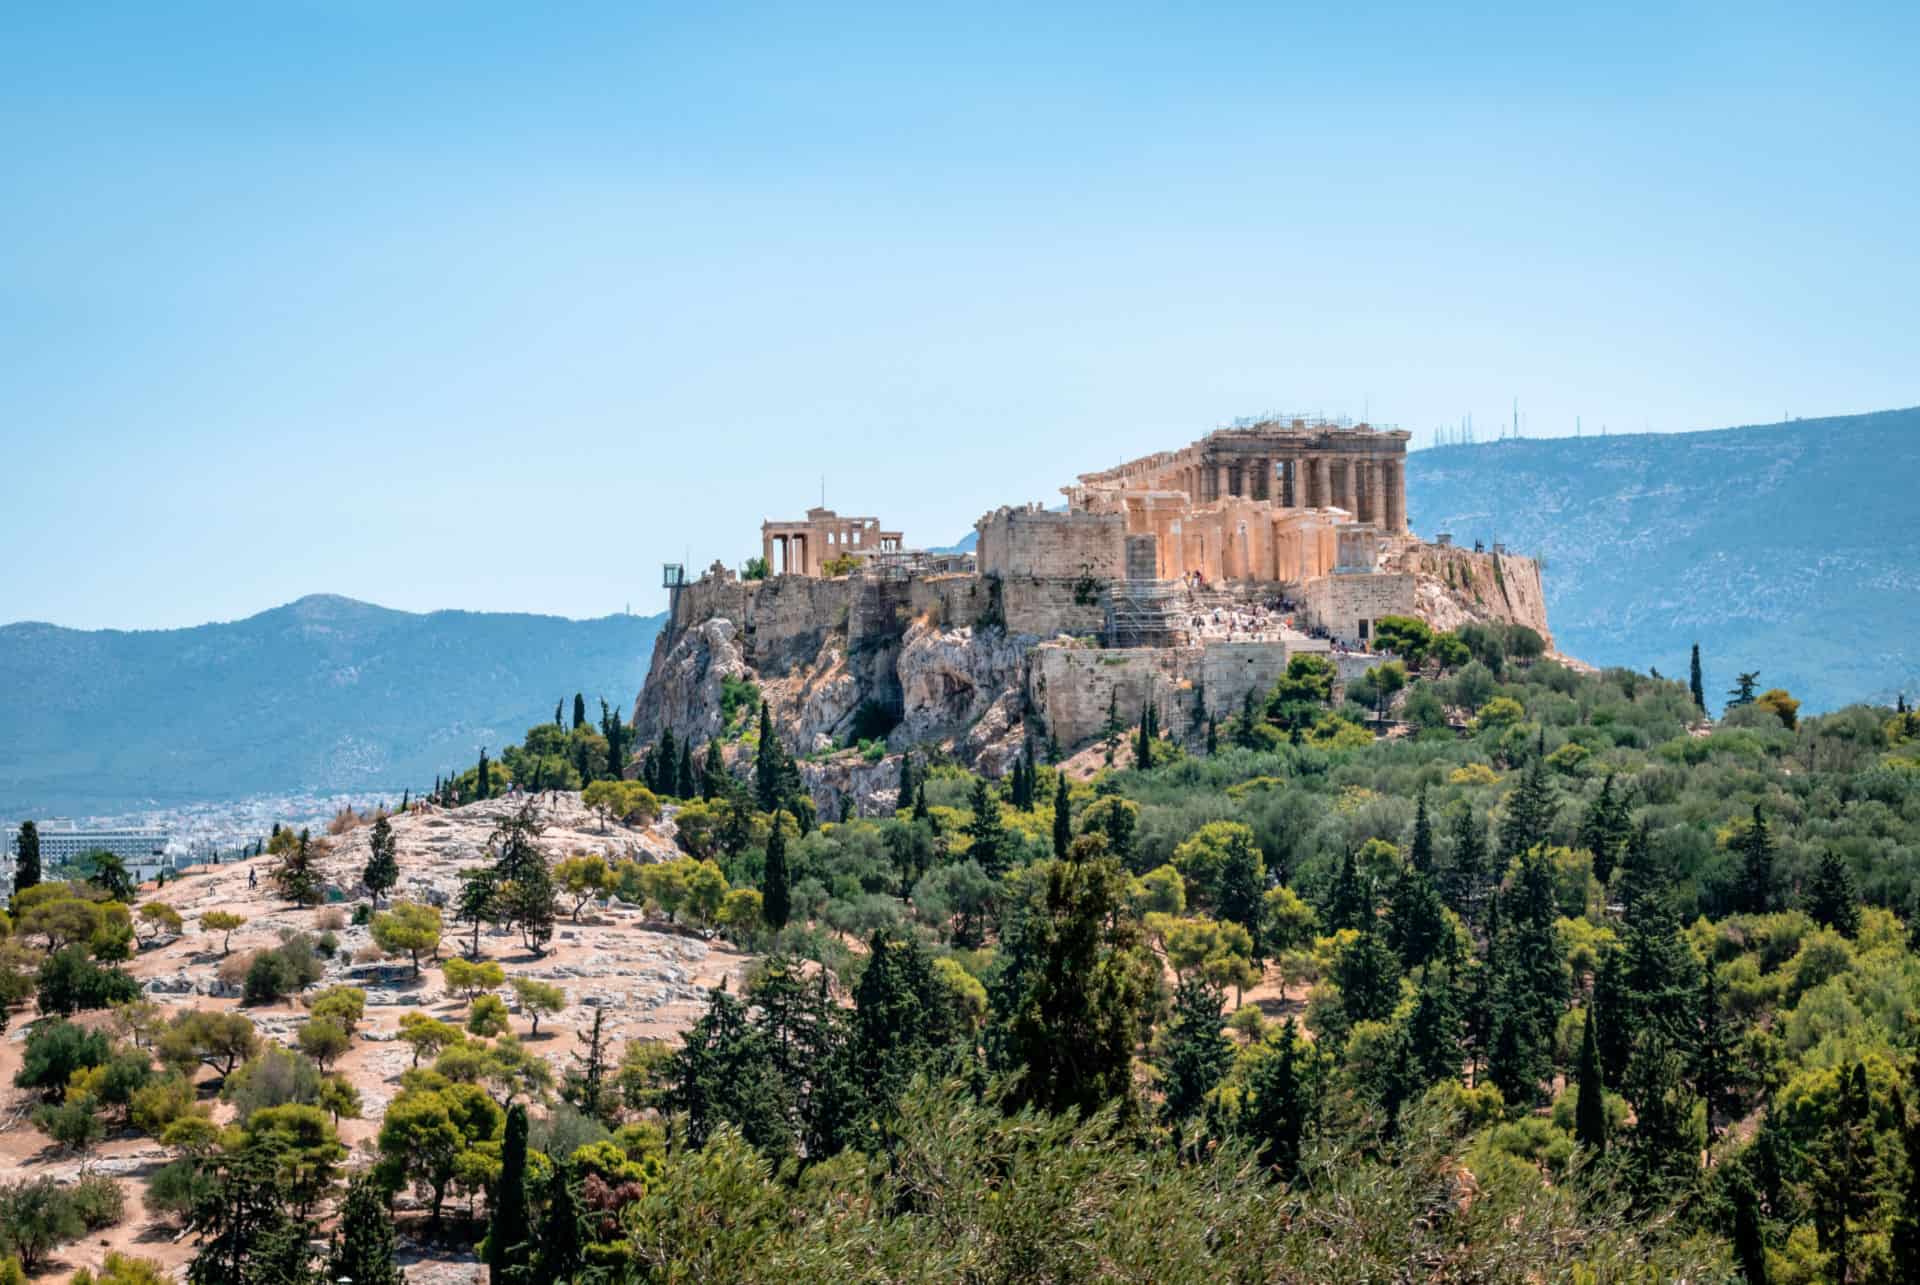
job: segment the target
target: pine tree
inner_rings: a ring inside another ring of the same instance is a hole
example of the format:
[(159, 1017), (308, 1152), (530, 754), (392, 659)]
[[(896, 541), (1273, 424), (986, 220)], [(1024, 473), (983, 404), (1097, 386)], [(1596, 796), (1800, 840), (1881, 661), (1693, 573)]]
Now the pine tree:
[(772, 814), (768, 839), (766, 844), (762, 888), (762, 905), (763, 917), (770, 928), (777, 932), (785, 927), (791, 914), (791, 888), (786, 856), (786, 840), (782, 823), (784, 814), (777, 807)]
[(1067, 774), (1063, 769), (1056, 772), (1056, 789), (1053, 804), (1052, 845), (1055, 858), (1065, 860), (1071, 841), (1071, 820)]
[(1162, 1033), (1156, 1064), (1161, 1072), (1165, 1117), (1177, 1128), (1204, 1110), (1208, 1094), (1220, 1083), (1234, 1063), (1234, 1047), (1221, 1033), (1222, 990), (1217, 985), (1196, 974), (1180, 981), (1174, 993), (1172, 1013)]
[(369, 860), (363, 872), (363, 882), (372, 894), (374, 910), (378, 910), (381, 895), (396, 886), (399, 875), (397, 860), (397, 842), (388, 819), (384, 813), (376, 817), (369, 836)]
[(1402, 868), (1389, 898), (1387, 913), (1388, 941), (1406, 969), (1412, 969), (1427, 964), (1444, 945), (1449, 933), (1444, 904), (1428, 875), (1410, 866)]
[(1742, 858), (1737, 894), (1738, 910), (1750, 914), (1765, 914), (1773, 908), (1772, 871), (1773, 852), (1770, 830), (1758, 804), (1754, 804), (1751, 825), (1735, 842), (1735, 848)]
[(1463, 1062), (1461, 1014), (1451, 969), (1442, 969), (1437, 962), (1424, 968), (1413, 1008), (1407, 1019), (1405, 1042), (1412, 1071), (1411, 1091), (1417, 1092), (1459, 1074)]
[(1424, 876), (1433, 874), (1433, 836), (1427, 801), (1427, 792), (1424, 784), (1417, 795), (1415, 820), (1409, 854), (1409, 863), (1413, 869)]
[(585, 724), (587, 715), (583, 694), (577, 692), (573, 700), (572, 729), (577, 730)]
[(760, 811), (771, 812), (780, 803), (783, 771), (783, 756), (781, 747), (774, 733), (769, 704), (763, 700), (761, 704), (759, 727), (759, 743), (756, 752), (754, 778), (756, 805)]
[(708, 801), (725, 796), (728, 792), (728, 782), (724, 758), (719, 738), (715, 737), (707, 742), (701, 781), (701, 797)]
[(519, 928), (524, 945), (542, 954), (555, 929), (554, 892), (551, 873), (537, 839), (544, 829), (535, 814), (533, 801), (529, 799), (515, 812), (501, 819), (489, 841), (496, 855), (491, 877), (495, 890), (490, 911), (503, 922)]
[(1694, 642), (1691, 652), (1689, 689), (1694, 704), (1703, 714), (1706, 709), (1705, 705), (1700, 650), (1699, 644)]
[(976, 778), (970, 800), (972, 814), (966, 830), (971, 842), (967, 855), (990, 877), (998, 879), (1005, 874), (1011, 857), (1010, 844), (1001, 816), (999, 802), (983, 778)]
[(386, 1191), (370, 1172), (352, 1181), (342, 1206), (341, 1215), (331, 1242), (326, 1277), (329, 1281), (349, 1280), (356, 1285), (403, 1285), (403, 1277), (395, 1262), (396, 1247), (392, 1212)]
[(1754, 703), (1757, 695), (1757, 688), (1759, 676), (1758, 671), (1738, 673), (1735, 687), (1729, 690), (1727, 710)]
[(1851, 1277), (1854, 1226), (1869, 1218), (1879, 1198), (1872, 1134), (1872, 1108), (1864, 1065), (1856, 1061), (1849, 1072), (1843, 1067), (1839, 1100), (1824, 1134), (1810, 1150), (1812, 1214), (1820, 1247), (1829, 1253), (1828, 1274), (1833, 1281), (1847, 1283)]
[(604, 1031), (605, 1007), (595, 1007), (592, 1025), (587, 1036), (587, 1053), (574, 1053), (575, 1066), (568, 1074), (564, 1095), (565, 1099), (589, 1117), (606, 1122), (611, 1104), (607, 1101), (606, 1080), (608, 1061)]
[(294, 843), (282, 856), (278, 866), (270, 877), (277, 890), (297, 906), (302, 906), (319, 897), (320, 878), (314, 862), (309, 831), (303, 827)]
[(528, 1121), (525, 1107), (517, 1102), (510, 1106), (507, 1113), (500, 1174), (495, 1184), (491, 1202), (493, 1213), (487, 1236), (486, 1255), (490, 1285), (507, 1285), (520, 1279), (532, 1260), (532, 1230), (526, 1187)]
[(1816, 921), (1850, 939), (1856, 936), (1859, 930), (1861, 913), (1859, 900), (1850, 868), (1834, 849), (1828, 848), (1822, 856), (1819, 866), (1807, 892), (1807, 911)]
[(1500, 855), (1503, 862), (1509, 862), (1523, 853), (1547, 842), (1550, 837), (1557, 810), (1554, 791), (1543, 756), (1536, 754), (1516, 788), (1507, 800), (1507, 813), (1500, 830)]
[(1604, 1151), (1606, 1142), (1606, 1118), (1603, 1081), (1595, 1035), (1593, 1008), (1589, 1005), (1585, 1014), (1577, 1074), (1578, 1094), (1575, 1107), (1575, 1138), (1578, 1143), (1597, 1154)]
[(42, 877), (40, 843), (37, 825), (33, 820), (21, 822), (18, 833), (13, 890), (15, 896), (38, 884)]

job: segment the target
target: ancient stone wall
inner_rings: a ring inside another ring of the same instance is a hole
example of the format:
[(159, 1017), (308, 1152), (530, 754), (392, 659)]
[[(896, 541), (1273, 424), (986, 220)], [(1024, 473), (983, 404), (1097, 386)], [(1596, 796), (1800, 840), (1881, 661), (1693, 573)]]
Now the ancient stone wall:
[(1177, 739), (1186, 738), (1193, 720), (1195, 692), (1191, 670), (1201, 654), (1195, 648), (1142, 648), (1114, 649), (1042, 645), (1029, 654), (1027, 703), (1043, 725), (1044, 732), (1067, 750), (1103, 734), (1111, 701), (1115, 703), (1122, 723), (1135, 726), (1150, 694), (1158, 709), (1163, 730)]
[(1008, 579), (1018, 576), (1073, 579), (1086, 576), (1102, 582), (1125, 576), (1124, 545), (1126, 522), (1120, 514), (1045, 511), (1034, 507), (1015, 508), (1003, 507), (983, 517), (976, 525), (979, 572)]
[(1301, 591), (1302, 607), (1309, 623), (1352, 645), (1371, 638), (1375, 622), (1383, 615), (1414, 615), (1416, 610), (1415, 577), (1410, 574), (1383, 573), (1332, 575), (1309, 581)]
[(1105, 584), (1088, 579), (1076, 580), (1014, 576), (1000, 580), (998, 590), (1001, 618), (1007, 633), (1051, 637), (1061, 634), (1076, 636), (1100, 635), (1105, 626)]
[(973, 626), (988, 609), (992, 589), (981, 576), (970, 574), (952, 574), (913, 578), (909, 583), (909, 610), (915, 618), (924, 618), (939, 628), (960, 628)]
[(1239, 713), (1246, 695), (1252, 691), (1257, 702), (1285, 671), (1291, 652), (1286, 644), (1275, 642), (1213, 644), (1205, 648), (1199, 663), (1200, 688), (1206, 714), (1221, 720)]
[(1384, 564), (1389, 570), (1416, 574), (1420, 579), (1416, 612), (1436, 629), (1450, 630), (1475, 621), (1519, 624), (1534, 629), (1552, 648), (1540, 563), (1527, 556), (1402, 540), (1389, 547)]

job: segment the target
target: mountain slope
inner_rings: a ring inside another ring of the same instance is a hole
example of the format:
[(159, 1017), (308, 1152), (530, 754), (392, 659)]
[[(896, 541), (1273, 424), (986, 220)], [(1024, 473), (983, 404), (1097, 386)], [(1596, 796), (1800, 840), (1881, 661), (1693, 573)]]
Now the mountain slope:
[(1818, 710), (1920, 687), (1920, 649), (1913, 632), (1920, 615), (1920, 510), (1907, 485), (1920, 469), (1920, 408), (1705, 432), (1523, 440), (1422, 450), (1408, 458), (1408, 512), (1421, 535), (1450, 531), (1457, 542), (1502, 540), (1516, 552), (1543, 556), (1551, 625), (1563, 651), (1600, 665), (1625, 665), (1684, 677), (1691, 642), (1701, 643), (1709, 702), (1716, 705), (1738, 670), (1758, 670), (1765, 686), (1784, 686)]
[(440, 770), (467, 766), (482, 745), (499, 746), (552, 714), (554, 700), (583, 691), (596, 718), (599, 696), (624, 709), (638, 688), (661, 617), (612, 616), (587, 622), (532, 615), (457, 612), (409, 613), (319, 594), (239, 621), (164, 631), (78, 631), (33, 622), (0, 627), (0, 813), (105, 808), (148, 797), (162, 803), (272, 791), (423, 786)]

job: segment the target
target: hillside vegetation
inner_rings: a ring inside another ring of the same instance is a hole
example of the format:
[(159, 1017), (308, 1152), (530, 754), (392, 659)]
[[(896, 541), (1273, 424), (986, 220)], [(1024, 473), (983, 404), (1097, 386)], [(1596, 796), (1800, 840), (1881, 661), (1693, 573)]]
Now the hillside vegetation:
[(1788, 687), (1818, 710), (1920, 690), (1920, 658), (1912, 628), (1920, 598), (1920, 513), (1903, 484), (1920, 470), (1920, 408), (1705, 432), (1515, 440), (1417, 451), (1408, 460), (1409, 515), (1424, 536), (1447, 530), (1458, 542), (1503, 541), (1517, 552), (1543, 557), (1551, 627), (1562, 651), (1599, 665), (1627, 664), (1683, 676), (1691, 643), (1700, 642), (1710, 670), (1709, 693), (1717, 698), (1738, 671), (1759, 670), (1765, 683)]
[(499, 745), (552, 712), (554, 700), (581, 690), (624, 705), (640, 684), (659, 617), (614, 616), (584, 622), (535, 615), (458, 612), (408, 613), (332, 596), (311, 596), (240, 621), (164, 631), (79, 631), (30, 622), (0, 628), (0, 814), (123, 808), (136, 800), (176, 801), (267, 792), (399, 787), (429, 781), (442, 769), (466, 767), (481, 745)]
[[(540, 800), (484, 802), (497, 827), (441, 911), (398, 899), (372, 922), (373, 958), (454, 950), (479, 958), (443, 967), (466, 1027), (408, 1012), (382, 1082), (356, 1084), (366, 1156), (348, 1154), (326, 1109), (326, 1065), (353, 1066), (359, 998), (292, 975), (313, 951), (299, 932), (247, 965), (278, 993), (308, 984), (306, 1026), (220, 1034), (176, 1012), (151, 1053), (116, 961), (135, 950), (124, 888), (54, 886), (21, 908), (0, 980), (35, 1025), (16, 1084), (43, 1099), (34, 1127), (82, 1153), (107, 1129), (153, 1129), (173, 1159), (149, 1181), (147, 1216), (192, 1231), (194, 1280), (306, 1279), (316, 1230), (339, 1221), (327, 1277), (390, 1281), (393, 1229), (443, 1259), (474, 1245), (506, 1281), (1602, 1281), (1895, 1282), (1920, 1278), (1920, 956), (1912, 929), (1920, 826), (1920, 715), (1864, 706), (1804, 719), (1788, 693), (1768, 690), (1709, 726), (1685, 686), (1619, 669), (1584, 675), (1485, 629), (1438, 640), (1407, 631), (1400, 688), (1353, 693), (1409, 716), (1380, 739), (1312, 657), (1191, 749), (1137, 728), (1060, 765), (1023, 761), (1000, 782), (917, 756), (899, 761), (895, 814), (819, 824), (764, 708), (731, 751), (667, 740), (642, 750), (632, 798), (593, 804), (627, 826), (663, 807), (683, 856), (671, 861), (542, 857)], [(539, 991), (506, 1008), (497, 962), (541, 966), (585, 909), (608, 950), (628, 917), (722, 934), (758, 957), (669, 1040), (606, 1040), (598, 1005), (563, 1073), (533, 1057)], [(270, 882), (317, 899), (306, 836), (276, 840)], [(120, 1042), (79, 1034), (60, 1014), (118, 1005)], [(210, 1132), (193, 1100), (216, 1094), (253, 1112)], [(554, 737), (537, 725), (516, 758)]]

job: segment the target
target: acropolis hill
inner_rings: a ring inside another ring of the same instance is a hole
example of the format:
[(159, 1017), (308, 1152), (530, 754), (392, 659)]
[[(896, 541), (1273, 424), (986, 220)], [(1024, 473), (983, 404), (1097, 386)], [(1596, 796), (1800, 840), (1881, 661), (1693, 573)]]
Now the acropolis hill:
[[(1219, 429), (1188, 445), (1082, 475), (1064, 488), (1065, 510), (1004, 506), (978, 519), (976, 554), (940, 555), (914, 550), (876, 517), (845, 517), (824, 508), (762, 525), (765, 577), (749, 580), (717, 562), (695, 582), (670, 567), (671, 620), (659, 637), (633, 720), (643, 745), (666, 729), (697, 744), (739, 733), (748, 719), (723, 725), (723, 692), (745, 680), (758, 684), (787, 748), (804, 757), (883, 733), (889, 753), (933, 746), (992, 776), (1004, 771), (1027, 745), (1069, 754), (1102, 735), (1111, 703), (1132, 723), (1150, 700), (1166, 733), (1189, 743), (1239, 709), (1248, 692), (1263, 693), (1299, 653), (1327, 654), (1344, 682), (1385, 660), (1369, 648), (1375, 622), (1387, 615), (1417, 616), (1444, 630), (1474, 621), (1526, 624), (1550, 644), (1539, 563), (1504, 551), (1456, 548), (1444, 533), (1427, 542), (1410, 533), (1404, 474), (1407, 432), (1289, 415)], [(897, 766), (843, 754), (803, 765), (823, 818), (890, 804)]]

